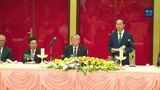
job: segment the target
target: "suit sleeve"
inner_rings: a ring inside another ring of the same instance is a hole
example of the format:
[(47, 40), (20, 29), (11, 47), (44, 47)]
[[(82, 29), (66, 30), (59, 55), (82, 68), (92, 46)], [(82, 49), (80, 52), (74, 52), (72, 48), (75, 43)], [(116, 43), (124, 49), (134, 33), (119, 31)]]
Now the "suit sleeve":
[(8, 58), (13, 61), (13, 54), (11, 49), (9, 49), (8, 52)]
[(134, 45), (134, 43), (132, 35), (130, 33), (129, 38), (131, 41), (128, 45), (126, 49), (125, 48), (126, 53), (129, 53), (133, 51), (134, 47), (133, 43)]
[(84, 50), (83, 56), (88, 56), (88, 51), (85, 47)]
[(108, 49), (111, 53), (111, 50), (113, 46), (113, 37), (112, 33), (109, 40)]
[(24, 56), (25, 53), (23, 53), (22, 58), (22, 62), (25, 63)]
[(66, 47), (65, 46), (64, 51), (62, 58), (63, 59), (66, 57), (68, 57), (67, 52), (68, 54), (68, 47)]

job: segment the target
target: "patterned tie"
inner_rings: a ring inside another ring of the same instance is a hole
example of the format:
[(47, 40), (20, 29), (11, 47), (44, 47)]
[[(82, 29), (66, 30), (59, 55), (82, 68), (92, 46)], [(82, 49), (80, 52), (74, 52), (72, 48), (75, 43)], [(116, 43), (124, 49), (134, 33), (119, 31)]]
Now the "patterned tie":
[(119, 40), (118, 40), (120, 45), (121, 42), (121, 38), (122, 40), (121, 35), (121, 33), (119, 33)]
[(77, 48), (74, 48), (73, 56), (77, 56)]

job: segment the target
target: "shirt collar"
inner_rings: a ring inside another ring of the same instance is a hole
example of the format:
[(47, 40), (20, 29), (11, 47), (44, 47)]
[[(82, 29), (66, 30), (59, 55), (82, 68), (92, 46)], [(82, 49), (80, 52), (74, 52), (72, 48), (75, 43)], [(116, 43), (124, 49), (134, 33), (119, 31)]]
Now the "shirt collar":
[(2, 53), (4, 47), (1, 47), (0, 49)]
[(125, 30), (124, 29), (120, 32), (118, 30), (118, 34), (119, 33), (123, 34)]
[[(33, 51), (33, 49), (30, 49), (30, 51)], [(35, 53), (36, 49), (34, 49), (34, 51)]]
[(74, 47), (74, 46), (72, 47), (77, 49), (79, 46)]

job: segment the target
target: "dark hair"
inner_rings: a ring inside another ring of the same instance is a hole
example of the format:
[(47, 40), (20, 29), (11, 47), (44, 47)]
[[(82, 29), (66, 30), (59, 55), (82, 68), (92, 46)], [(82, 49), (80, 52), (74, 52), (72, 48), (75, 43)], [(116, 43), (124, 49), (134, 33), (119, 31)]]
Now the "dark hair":
[(28, 43), (29, 43), (34, 40), (38, 41), (37, 40), (35, 37), (31, 37), (30, 39), (29, 37)]
[(125, 20), (121, 18), (117, 18), (119, 19), (116, 19), (115, 23), (119, 20), (120, 20), (124, 23), (122, 24), (125, 24)]

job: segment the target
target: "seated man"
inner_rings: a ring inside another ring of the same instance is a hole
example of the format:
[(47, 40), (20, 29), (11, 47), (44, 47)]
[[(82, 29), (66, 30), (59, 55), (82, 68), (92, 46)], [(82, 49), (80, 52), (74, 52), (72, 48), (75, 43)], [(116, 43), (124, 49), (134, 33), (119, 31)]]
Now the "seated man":
[(0, 35), (0, 63), (4, 62), (8, 59), (12, 60), (13, 62), (13, 57), (12, 50), (9, 48), (5, 46), (6, 37), (4, 35)]
[(69, 45), (65, 47), (64, 51), (64, 55), (63, 60), (65, 57), (69, 57), (74, 56), (72, 57), (81, 56), (87, 56), (87, 49), (84, 47), (80, 45), (79, 46), (80, 40), (80, 36), (78, 35), (73, 35), (71, 38), (72, 45)]
[(37, 48), (37, 39), (35, 37), (31, 37), (28, 42), (29, 43), (29, 47), (31, 47), (23, 53), (23, 63), (40, 63), (41, 61), (41, 59), (37, 57), (37, 54), (40, 54), (40, 49)]

